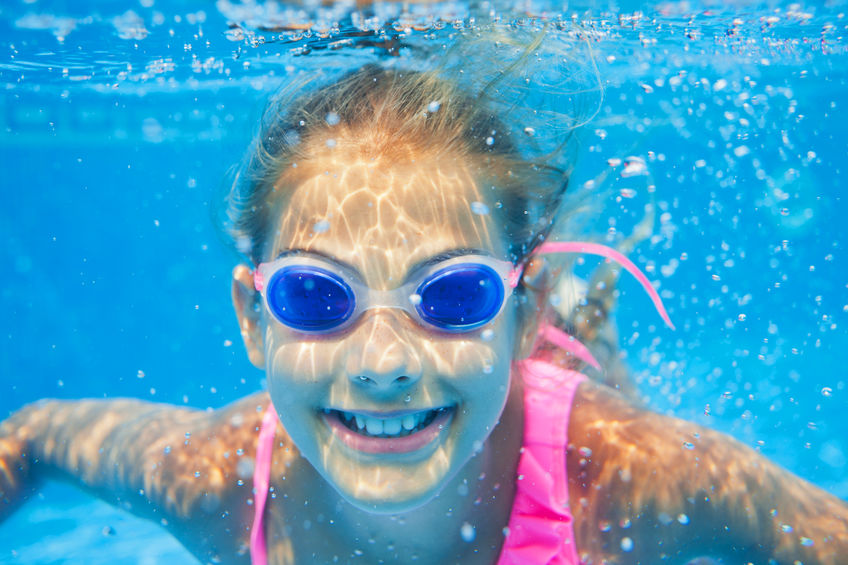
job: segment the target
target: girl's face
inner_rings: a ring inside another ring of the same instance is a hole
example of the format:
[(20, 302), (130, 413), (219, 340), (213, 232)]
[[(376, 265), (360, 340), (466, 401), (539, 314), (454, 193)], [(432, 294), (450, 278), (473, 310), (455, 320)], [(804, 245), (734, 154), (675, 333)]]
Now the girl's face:
[[(402, 309), (371, 308), (344, 331), (316, 336), (298, 332), (281, 323), (263, 307), (264, 360), (270, 394), (283, 425), (302, 454), (350, 503), (373, 512), (388, 513), (412, 509), (431, 499), (485, 442), (504, 408), (510, 385), (510, 370), (518, 327), (514, 296), (497, 317), (483, 327), (467, 333), (447, 333), (421, 324)], [(341, 152), (298, 165), (298, 185), (281, 205), (275, 233), (269, 240), (266, 262), (292, 250), (332, 272), (354, 279), (374, 290), (393, 290), (422, 271), (422, 265), (438, 261), (444, 253), (470, 250), (504, 260), (507, 249), (500, 230), (481, 203), (486, 202), (470, 164), (460, 159), (424, 159), (402, 164), (346, 157)]]

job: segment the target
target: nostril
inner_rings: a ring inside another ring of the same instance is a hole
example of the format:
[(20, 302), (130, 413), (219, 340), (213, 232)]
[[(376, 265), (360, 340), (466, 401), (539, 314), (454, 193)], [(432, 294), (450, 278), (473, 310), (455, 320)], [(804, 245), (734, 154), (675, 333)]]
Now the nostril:
[(415, 379), (409, 376), (405, 375), (398, 376), (393, 379), (389, 378), (385, 378), (379, 375), (374, 377), (365, 375), (354, 375), (349, 378), (354, 382), (363, 385), (377, 385), (381, 387), (388, 386), (405, 386), (415, 381)]

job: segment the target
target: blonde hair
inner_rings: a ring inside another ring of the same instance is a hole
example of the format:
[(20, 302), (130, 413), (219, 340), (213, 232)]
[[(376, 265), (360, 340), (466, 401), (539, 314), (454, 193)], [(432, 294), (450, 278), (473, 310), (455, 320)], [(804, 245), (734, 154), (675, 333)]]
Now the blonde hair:
[[(280, 182), (283, 173), (315, 157), (315, 147), (324, 147), (325, 140), (340, 137), (357, 140), (359, 148), (375, 158), (409, 159), (422, 154), (438, 156), (442, 153), (477, 160), (492, 190), (492, 213), (502, 226), (512, 260), (520, 263), (549, 234), (561, 205), (569, 174), (569, 163), (562, 164), (565, 145), (573, 128), (565, 128), (565, 134), (545, 152), (528, 155), (526, 149), (536, 129), (500, 119), (516, 107), (504, 98), (516, 95), (504, 78), (510, 73), (523, 77), (521, 64), (539, 45), (533, 45), (521, 51), (517, 60), (497, 71), (493, 79), (481, 83), (444, 79), (445, 69), (423, 71), (399, 70), (368, 64), (318, 88), (294, 97), (288, 89), (271, 100), (262, 118), (261, 130), (233, 185), (228, 201), (229, 230), (239, 249), (256, 264), (262, 261), (277, 200), (287, 192)], [(545, 114), (535, 121), (555, 129), (558, 124)], [(453, 75), (466, 79), (472, 74), (460, 70)], [(571, 115), (570, 124), (580, 120)]]

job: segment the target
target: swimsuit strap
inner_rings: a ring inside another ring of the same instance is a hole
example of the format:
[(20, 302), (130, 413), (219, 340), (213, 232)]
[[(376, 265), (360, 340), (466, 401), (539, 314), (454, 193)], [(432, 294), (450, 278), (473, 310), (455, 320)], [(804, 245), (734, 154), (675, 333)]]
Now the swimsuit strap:
[(251, 561), (253, 565), (267, 565), (267, 547), (264, 524), (264, 516), (269, 486), (275, 431), (278, 421), (278, 416), (273, 404), (269, 402), (263, 417), (257, 445), (253, 477), (254, 503), (254, 518), (250, 536), (250, 547)]
[(522, 450), (517, 471), (516, 492), (509, 521), (508, 532), (497, 565), (525, 565), (530, 564), (575, 565), (579, 563), (573, 526), (573, 518), (569, 506), (566, 454), (568, 443), (568, 427), (572, 402), (578, 387), (587, 377), (579, 372), (567, 369), (536, 359), (531, 358), (517, 363), (524, 385), (524, 426)]

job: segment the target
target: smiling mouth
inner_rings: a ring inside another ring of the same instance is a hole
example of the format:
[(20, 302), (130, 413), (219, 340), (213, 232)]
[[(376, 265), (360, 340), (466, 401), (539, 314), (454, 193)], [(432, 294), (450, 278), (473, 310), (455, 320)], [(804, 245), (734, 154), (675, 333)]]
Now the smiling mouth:
[(347, 445), (355, 450), (370, 453), (401, 453), (415, 451), (434, 442), (450, 422), (454, 410), (451, 406), (433, 409), (381, 415), (373, 413), (353, 412), (335, 409), (322, 409), (323, 417), (335, 434)]

